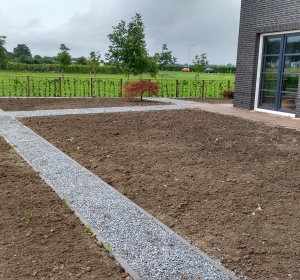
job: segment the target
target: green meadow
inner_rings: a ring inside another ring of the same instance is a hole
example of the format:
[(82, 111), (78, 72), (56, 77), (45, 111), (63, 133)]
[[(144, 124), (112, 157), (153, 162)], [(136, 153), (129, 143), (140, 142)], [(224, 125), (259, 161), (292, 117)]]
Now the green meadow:
[[(204, 80), (229, 80), (233, 82), (235, 79), (235, 74), (201, 73), (196, 73), (192, 72), (190, 73), (174, 71), (165, 71), (163, 72), (159, 72), (155, 79), (170, 79), (177, 80), (175, 79), (188, 80), (193, 80), (197, 79)], [(61, 77), (61, 73), (57, 72), (56, 73), (34, 72), (20, 72), (4, 71), (0, 71), (0, 76), (25, 76), (50, 77)], [(97, 74), (95, 78), (110, 79), (126, 79), (125, 74)], [(71, 74), (65, 73), (65, 77), (87, 78), (94, 77), (94, 74)], [(139, 76), (130, 75), (130, 79), (138, 79)], [(143, 78), (148, 78), (150, 77), (144, 74)]]

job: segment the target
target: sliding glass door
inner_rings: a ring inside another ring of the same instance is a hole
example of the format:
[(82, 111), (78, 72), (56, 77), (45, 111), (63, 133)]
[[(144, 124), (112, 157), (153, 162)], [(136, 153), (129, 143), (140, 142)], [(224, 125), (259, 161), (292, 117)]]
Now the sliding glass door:
[(258, 108), (294, 113), (296, 108), (296, 101), (300, 70), (300, 34), (287, 34), (281, 35), (265, 36), (262, 55), (261, 82), (260, 86)]

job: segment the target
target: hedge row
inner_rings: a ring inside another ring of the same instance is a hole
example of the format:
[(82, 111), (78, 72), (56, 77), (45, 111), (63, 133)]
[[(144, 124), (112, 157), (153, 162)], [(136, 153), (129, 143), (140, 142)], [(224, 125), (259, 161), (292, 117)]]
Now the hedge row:
[[(234, 66), (223, 66), (209, 65), (204, 68), (213, 68), (215, 73), (235, 73), (236, 71), (236, 67)], [(181, 71), (184, 66), (182, 65), (166, 65), (163, 70), (168, 71)], [(190, 70), (190, 71), (194, 72), (194, 66), (192, 65), (189, 66)]]
[[(11, 61), (7, 63), (6, 68), (7, 71), (15, 71), (20, 72), (24, 71), (33, 72), (61, 72), (61, 66), (58, 64), (28, 64), (17, 62), (11, 62)], [(87, 65), (74, 64), (64, 67), (64, 73), (79, 73), (86, 74), (90, 73), (90, 66)], [(100, 66), (96, 67), (96, 73), (109, 74), (119, 74), (121, 73), (120, 69), (108, 65)], [(235, 73), (237, 67), (233, 66), (216, 66), (212, 65), (210, 66), (206, 66), (215, 69), (215, 73)], [(182, 65), (167, 65), (163, 67), (165, 71), (181, 71), (184, 66)], [(190, 70), (194, 73), (194, 66), (190, 64)]]
[[(28, 64), (16, 62), (8, 62), (6, 66), (6, 71), (12, 71), (21, 72), (25, 71), (30, 72), (49, 72), (47, 73), (54, 72), (61, 72), (61, 66), (58, 64)], [(68, 66), (64, 67), (64, 72), (67, 73), (81, 73), (86, 74), (90, 73), (90, 66), (86, 65), (73, 64)], [(108, 74), (112, 74), (121, 73), (116, 67), (108, 66), (101, 66), (97, 67), (96, 68), (96, 73)]]

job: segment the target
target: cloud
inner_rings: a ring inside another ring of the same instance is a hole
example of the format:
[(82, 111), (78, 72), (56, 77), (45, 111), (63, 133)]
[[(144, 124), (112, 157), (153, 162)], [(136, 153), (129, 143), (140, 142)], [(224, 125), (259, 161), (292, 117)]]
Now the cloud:
[(110, 43), (106, 36), (113, 31), (112, 26), (116, 26), (122, 20), (129, 22), (136, 13), (140, 13), (146, 27), (145, 31), (147, 47), (151, 55), (161, 51), (162, 44), (167, 44), (169, 48), (178, 59), (178, 63), (187, 63), (190, 45), (195, 45), (190, 50), (190, 62), (196, 54), (207, 53), (210, 62), (216, 64), (235, 63), (237, 46), (240, 0), (225, 1), (221, 0), (191, 0), (187, 1), (177, 0), (113, 0), (109, 1), (87, 0), (46, 1), (34, 0), (11, 0), (0, 3), (0, 23), (2, 35), (7, 35), (6, 48), (11, 51), (18, 44), (27, 44), (33, 54), (54, 56), (58, 53), (60, 44), (64, 43), (71, 49), (70, 53), (73, 57), (88, 56), (91, 51), (100, 51), (103, 59)]
[(42, 21), (41, 18), (40, 18), (35, 17), (31, 18), (25, 26), (25, 29), (29, 30), (34, 29), (42, 29), (43, 27)]

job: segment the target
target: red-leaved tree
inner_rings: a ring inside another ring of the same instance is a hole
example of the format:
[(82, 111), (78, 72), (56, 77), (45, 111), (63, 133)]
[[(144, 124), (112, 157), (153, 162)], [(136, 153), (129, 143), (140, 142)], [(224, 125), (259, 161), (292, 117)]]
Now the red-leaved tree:
[(126, 98), (131, 98), (140, 96), (141, 97), (141, 101), (143, 101), (143, 95), (145, 94), (149, 96), (158, 96), (158, 92), (161, 87), (157, 84), (145, 79), (140, 79), (140, 80), (132, 82), (128, 84), (123, 87), (123, 97)]

